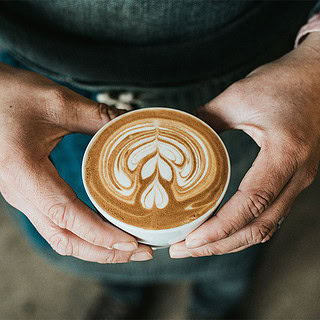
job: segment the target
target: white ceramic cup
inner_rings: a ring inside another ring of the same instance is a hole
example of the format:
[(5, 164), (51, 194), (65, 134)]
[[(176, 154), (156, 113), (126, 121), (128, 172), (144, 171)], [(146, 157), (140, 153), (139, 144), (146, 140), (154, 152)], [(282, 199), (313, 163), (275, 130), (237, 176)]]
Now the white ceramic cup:
[[(98, 137), (112, 122), (119, 118), (118, 117), (104, 125), (93, 137), (87, 147), (82, 162), (82, 178), (85, 189), (91, 201), (97, 210), (110, 222), (119, 228), (136, 237), (138, 242), (146, 244), (156, 248), (167, 247), (185, 239), (189, 233), (190, 233), (198, 227), (211, 216), (212, 216), (220, 204), (227, 190), (230, 180), (231, 168), (229, 156), (226, 148), (223, 142), (216, 132), (203, 121), (191, 115), (190, 116), (201, 122), (211, 130), (214, 135), (216, 135), (224, 149), (227, 157), (228, 167), (228, 177), (222, 193), (218, 200), (212, 208), (196, 219), (186, 224), (174, 228), (155, 230), (145, 229), (131, 225), (125, 223), (108, 214), (105, 210), (101, 208), (90, 193), (86, 184), (85, 177), (85, 168), (89, 150), (94, 142)], [(131, 112), (138, 112), (140, 110), (130, 111)], [(155, 108), (160, 110), (167, 108)], [(174, 110), (177, 112), (183, 112), (179, 110)]]

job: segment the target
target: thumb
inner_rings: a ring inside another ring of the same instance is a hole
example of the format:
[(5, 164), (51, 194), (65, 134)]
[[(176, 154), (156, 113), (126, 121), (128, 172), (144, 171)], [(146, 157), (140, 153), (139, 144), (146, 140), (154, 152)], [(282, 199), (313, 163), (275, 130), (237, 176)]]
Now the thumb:
[(59, 126), (72, 132), (75, 132), (93, 135), (105, 124), (116, 117), (126, 112), (126, 111), (109, 106), (103, 103), (99, 103), (80, 95), (69, 89), (61, 86), (61, 90), (59, 87), (59, 92), (54, 108), (56, 115), (54, 118)]

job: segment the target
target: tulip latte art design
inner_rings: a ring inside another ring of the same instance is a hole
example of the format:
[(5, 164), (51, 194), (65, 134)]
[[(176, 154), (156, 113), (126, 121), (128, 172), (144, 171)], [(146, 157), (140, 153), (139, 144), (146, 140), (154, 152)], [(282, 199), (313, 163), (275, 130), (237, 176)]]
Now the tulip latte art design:
[(90, 192), (99, 205), (112, 216), (126, 223), (147, 229), (163, 229), (175, 227), (192, 221), (212, 208), (220, 197), (227, 181), (228, 165), (226, 153), (218, 138), (209, 127), (191, 115), (169, 109), (162, 109), (154, 108), (132, 112), (114, 120), (102, 131), (94, 142), (88, 154), (86, 165), (86, 183)]

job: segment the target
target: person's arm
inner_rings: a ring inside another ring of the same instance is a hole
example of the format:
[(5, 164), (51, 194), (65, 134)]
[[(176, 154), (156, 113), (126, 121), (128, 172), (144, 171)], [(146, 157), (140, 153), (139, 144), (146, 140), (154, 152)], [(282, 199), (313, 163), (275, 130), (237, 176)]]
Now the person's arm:
[(220, 131), (231, 129), (242, 130), (252, 137), (261, 148), (256, 160), (242, 181), (237, 192), (221, 209), (218, 213), (189, 235), (184, 241), (170, 247), (171, 257), (180, 258), (192, 256), (218, 255), (239, 251), (255, 244), (263, 243), (270, 239), (280, 223), (286, 218), (297, 195), (314, 181), (320, 158), (320, 32), (313, 32), (307, 36), (298, 47), (279, 59), (256, 69), (245, 78), (232, 85), (221, 94), (198, 111), (199, 116)]
[(131, 260), (147, 260), (152, 258), (152, 251), (150, 247), (138, 244), (135, 238), (104, 221), (93, 211), (83, 203), (79, 199), (71, 188), (59, 175), (49, 158), (51, 152), (64, 136), (73, 132), (80, 132), (88, 134), (93, 134), (104, 124), (119, 114), (117, 110), (90, 100), (79, 95), (65, 87), (61, 86), (34, 72), (19, 70), (0, 63), (0, 190), (3, 196), (10, 204), (24, 213), (39, 232), (57, 252), (63, 255), (71, 255), (80, 259), (102, 263), (114, 263), (127, 262)]

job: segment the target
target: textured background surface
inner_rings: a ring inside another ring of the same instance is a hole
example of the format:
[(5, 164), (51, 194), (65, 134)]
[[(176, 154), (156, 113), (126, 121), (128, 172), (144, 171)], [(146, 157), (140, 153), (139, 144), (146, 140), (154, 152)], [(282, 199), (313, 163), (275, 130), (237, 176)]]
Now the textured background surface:
[[(320, 256), (319, 252), (320, 208), (320, 175), (316, 182), (298, 197), (290, 216), (285, 222), (275, 237), (267, 244), (266, 253), (255, 276), (254, 283), (243, 307), (244, 319), (320, 319)], [(95, 299), (101, 294), (102, 290), (99, 284), (89, 279), (84, 279), (57, 269), (37, 255), (14, 224), (14, 220), (10, 218), (2, 203), (0, 211), (0, 320), (23, 319), (83, 319), (88, 309)], [(159, 303), (152, 308), (151, 319), (183, 319), (189, 291), (188, 285), (180, 285), (169, 287), (165, 286), (158, 288), (156, 293)]]

